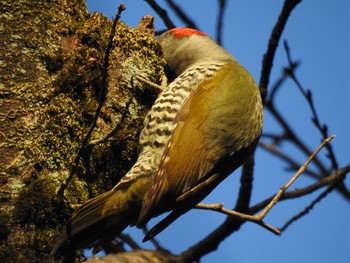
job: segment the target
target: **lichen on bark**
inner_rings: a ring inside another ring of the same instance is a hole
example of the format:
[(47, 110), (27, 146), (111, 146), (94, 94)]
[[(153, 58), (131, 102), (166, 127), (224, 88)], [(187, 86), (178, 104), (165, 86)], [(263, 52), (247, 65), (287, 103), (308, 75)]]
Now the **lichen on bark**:
[(0, 193), (1, 200), (0, 213), (0, 257), (3, 262), (47, 262), (55, 238), (75, 206), (93, 196), (110, 189), (124, 175), (134, 162), (137, 155), (138, 134), (142, 126), (144, 116), (154, 101), (156, 94), (144, 83), (137, 81), (134, 74), (138, 74), (158, 84), (163, 74), (164, 61), (160, 59), (161, 55), (160, 47), (154, 39), (154, 31), (146, 27), (130, 28), (118, 21), (108, 68), (108, 83), (106, 97), (95, 128), (89, 140), (95, 143), (82, 154), (75, 173), (61, 196), (57, 194), (58, 190), (69, 175), (75, 158), (83, 140), (90, 127), (96, 110), (99, 104), (99, 94), (101, 90), (102, 66), (112, 22), (99, 13), (87, 14), (85, 1), (69, 1), (65, 0), (49, 1), (6, 1), (2, 3), (0, 15), (2, 40), (0, 44)]

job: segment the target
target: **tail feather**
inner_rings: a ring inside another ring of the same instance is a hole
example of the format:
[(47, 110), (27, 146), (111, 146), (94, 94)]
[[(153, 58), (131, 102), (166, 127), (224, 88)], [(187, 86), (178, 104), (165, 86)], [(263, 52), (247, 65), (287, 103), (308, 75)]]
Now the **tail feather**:
[(174, 210), (167, 216), (158, 223), (153, 227), (149, 230), (142, 241), (145, 242), (151, 239), (155, 236), (161, 232), (165, 229), (179, 217), (184, 213), (176, 210)]
[(130, 210), (127, 202), (123, 197), (123, 193), (112, 190), (94, 198), (83, 204), (77, 209), (74, 212), (71, 219), (67, 224), (65, 230), (58, 239), (52, 251), (52, 256), (56, 258), (63, 257), (67, 257), (75, 253), (76, 249), (91, 247), (111, 240), (120, 234), (138, 214), (138, 210), (134, 207)]

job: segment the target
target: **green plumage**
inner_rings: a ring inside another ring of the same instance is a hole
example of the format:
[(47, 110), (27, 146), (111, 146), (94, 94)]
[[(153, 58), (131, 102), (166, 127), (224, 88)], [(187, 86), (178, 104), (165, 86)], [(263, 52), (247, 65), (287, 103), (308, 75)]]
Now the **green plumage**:
[[(139, 227), (143, 225), (156, 215), (166, 211), (174, 210), (169, 218), (176, 218), (190, 209), (215, 188), (218, 183), (234, 170), (241, 165), (254, 147), (261, 133), (263, 121), (262, 112), (262, 105), (259, 91), (254, 81), (249, 74), (238, 62), (234, 61), (223, 65), (214, 76), (203, 81), (191, 94), (175, 118), (175, 127), (162, 157), (159, 169), (152, 181), (150, 189), (147, 193), (138, 222)], [(146, 239), (156, 234), (174, 220), (165, 221), (154, 228)], [(186, 193), (191, 193), (185, 198)], [(177, 199), (182, 196), (181, 201)]]

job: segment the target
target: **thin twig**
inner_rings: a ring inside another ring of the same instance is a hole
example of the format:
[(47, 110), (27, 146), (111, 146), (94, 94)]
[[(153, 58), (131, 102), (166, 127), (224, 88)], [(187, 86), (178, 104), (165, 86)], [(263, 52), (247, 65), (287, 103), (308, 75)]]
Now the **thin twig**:
[(271, 145), (276, 146), (277, 146), (286, 139), (285, 134), (281, 133), (282, 134), (277, 134), (266, 132), (264, 132), (261, 136), (261, 138), (259, 142), (259, 147), (260, 145), (261, 139), (267, 139), (271, 140)]
[(167, 81), (166, 76), (162, 78), (162, 83), (159, 85), (145, 78), (141, 75), (139, 74), (135, 74), (134, 77), (139, 81), (149, 86), (149, 88), (153, 90), (154, 93), (158, 94), (163, 91), (166, 87), (167, 85)]
[[(270, 89), (269, 94), (269, 100), (273, 102), (276, 96), (277, 91), (281, 88), (283, 83), (287, 80), (288, 74), (287, 76), (287, 71), (288, 70), (284, 69), (282, 74), (281, 76), (276, 82)], [(293, 69), (296, 70), (299, 65), (300, 64), (295, 64)]]
[(342, 182), (345, 177), (346, 173), (345, 172), (342, 176), (338, 176), (337, 180), (333, 180), (335, 181), (330, 185), (314, 200), (306, 207), (305, 207), (303, 211), (294, 216), (283, 225), (280, 229), (281, 232), (285, 231), (291, 224), (299, 219), (305, 215), (318, 203), (323, 199), (338, 186), (339, 183)]
[[(350, 172), (350, 165), (338, 170), (333, 174), (324, 178), (321, 180), (313, 184), (306, 187), (300, 189), (296, 189), (292, 191), (287, 192), (282, 195), (279, 201), (293, 199), (310, 194), (318, 190), (323, 187), (341, 179), (338, 178), (344, 178), (346, 174)], [(253, 214), (258, 212), (262, 210), (268, 203), (270, 203), (273, 198), (274, 197), (270, 197), (263, 201), (262, 201), (255, 205), (250, 208), (249, 213), (249, 214)]]
[(119, 234), (118, 238), (124, 243), (125, 243), (129, 246), (134, 250), (138, 250), (143, 248), (141, 247), (140, 246), (137, 242), (136, 243), (134, 239), (130, 237), (131, 236), (126, 234), (120, 233), (122, 234)]
[(255, 216), (250, 215), (246, 214), (240, 213), (236, 211), (224, 208), (222, 204), (211, 204), (201, 203), (196, 205), (195, 209), (208, 210), (215, 211), (230, 216), (234, 216), (239, 218), (243, 220), (250, 221), (259, 225), (263, 227), (273, 233), (279, 236), (280, 232), (277, 228), (276, 228), (268, 224), (261, 221), (257, 221)]
[[(286, 51), (288, 61), (289, 65), (289, 69), (287, 72), (288, 76), (292, 79), (304, 97), (307, 101), (312, 113), (313, 117), (312, 116), (312, 121), (316, 127), (320, 132), (323, 138), (324, 139), (328, 137), (329, 136), (328, 132), (328, 128), (327, 125), (323, 124), (323, 126), (321, 123), (313, 102), (312, 95), (311, 91), (305, 89), (297, 78), (295, 74), (294, 66), (295, 62), (293, 62), (291, 56), (290, 49), (287, 42), (285, 40), (284, 42), (284, 47)], [(331, 162), (333, 170), (337, 170), (338, 168), (338, 164), (332, 146), (330, 144), (326, 146), (327, 152), (328, 150), (328, 155), (327, 155)]]
[[(299, 64), (299, 63), (291, 61), (291, 57), (289, 52), (289, 48), (284, 41), (284, 45), (287, 52), (287, 56), (289, 61), (289, 67), (284, 68), (284, 70), (281, 76), (274, 86), (272, 87), (271, 92), (268, 98), (265, 102), (265, 108), (272, 114), (274, 118), (280, 125), (283, 128), (284, 132), (281, 136), (277, 137), (285, 139), (295, 144), (307, 157), (311, 154), (311, 150), (301, 140), (296, 134), (291, 127), (287, 122), (285, 118), (283, 118), (275, 106), (274, 103), (276, 96), (277, 91), (281, 86), (284, 81), (294, 73)], [(323, 176), (327, 175), (329, 172), (328, 170), (319, 159), (317, 156), (314, 161), (314, 162), (317, 167), (321, 172)], [(329, 136), (323, 136), (323, 140)], [(326, 145), (327, 149), (332, 146)]]
[(262, 98), (264, 102), (267, 94), (267, 88), (269, 83), (270, 75), (272, 69), (274, 57), (279, 41), (285, 26), (290, 15), (292, 11), (302, 0), (285, 0), (283, 7), (277, 22), (274, 27), (271, 34), (268, 45), (268, 48), (263, 58), (261, 74), (259, 86), (262, 91)]
[[(283, 138), (284, 138), (291, 142), (303, 152), (306, 156), (310, 156), (312, 152), (301, 140), (296, 134), (292, 128), (286, 120), (276, 108), (271, 100), (267, 100), (265, 104), (265, 108), (269, 110), (269, 111), (273, 116), (274, 118), (284, 130)], [(329, 173), (328, 169), (324, 166), (320, 159), (316, 157), (314, 161), (314, 163), (320, 171), (321, 174), (325, 176)]]
[(118, 12), (113, 22), (104, 56), (102, 67), (102, 77), (100, 91), (98, 99), (99, 103), (98, 107), (95, 112), (94, 118), (90, 126), (89, 130), (85, 136), (83, 140), (76, 156), (71, 167), (69, 176), (64, 183), (62, 183), (60, 188), (58, 191), (58, 195), (62, 196), (65, 190), (75, 173), (78, 166), (79, 162), (89, 143), (88, 143), (92, 133), (96, 126), (96, 123), (99, 116), (105, 100), (107, 91), (108, 81), (108, 74), (109, 58), (113, 45), (113, 39), (115, 35), (116, 29), (117, 24), (121, 16), (121, 13), (127, 8), (122, 4), (118, 6)]
[(198, 29), (197, 25), (195, 23), (192, 19), (191, 20), (187, 14), (185, 14), (185, 13), (182, 8), (181, 8), (171, 0), (166, 0), (166, 1), (173, 10), (178, 17), (187, 25), (187, 27), (195, 29)]
[[(286, 154), (281, 151), (276, 147), (272, 144), (268, 144), (262, 141), (260, 141), (259, 144), (258, 144), (261, 149), (263, 149), (279, 158), (287, 163), (292, 171), (295, 171), (299, 169), (300, 166), (301, 165), (294, 160), (293, 160), (291, 156)], [(321, 176), (315, 172), (309, 169), (304, 173), (306, 174), (313, 178), (320, 180), (323, 177)]]
[(218, 16), (217, 21), (216, 27), (217, 37), (217, 42), (220, 46), (222, 43), (222, 33), (223, 29), (224, 11), (226, 10), (226, 6), (227, 0), (218, 0), (219, 8)]
[(165, 25), (166, 25), (168, 29), (174, 28), (176, 27), (174, 23), (172, 21), (168, 15), (166, 10), (159, 6), (156, 2), (157, 1), (151, 0), (145, 0), (151, 7), (159, 16), (163, 21)]
[(260, 225), (266, 229), (276, 234), (280, 234), (280, 230), (262, 221), (268, 213), (275, 205), (286, 191), (295, 181), (306, 169), (307, 167), (323, 147), (331, 141), (336, 135), (333, 135), (323, 141), (319, 146), (311, 155), (308, 159), (299, 169), (286, 184), (282, 186), (275, 196), (272, 199), (264, 208), (260, 214), (256, 215), (252, 215), (240, 213), (233, 210), (225, 209), (222, 204), (200, 204), (196, 206), (196, 208), (217, 211), (224, 214), (238, 217), (243, 220), (250, 221), (256, 223)]
[(333, 135), (328, 138), (324, 140), (323, 141), (320, 145), (311, 155), (308, 159), (285, 185), (281, 187), (277, 194), (275, 196), (271, 201), (263, 210), (257, 217), (257, 218), (261, 218), (261, 221), (271, 209), (274, 206), (284, 193), (290, 186), (306, 169), (309, 164), (315, 157), (321, 149), (331, 141), (335, 136), (336, 135)]

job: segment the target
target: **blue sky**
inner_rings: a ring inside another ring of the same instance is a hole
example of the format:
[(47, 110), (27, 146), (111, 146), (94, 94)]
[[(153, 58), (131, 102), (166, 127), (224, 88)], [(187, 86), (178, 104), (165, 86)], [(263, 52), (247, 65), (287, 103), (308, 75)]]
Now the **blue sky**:
[[(288, 41), (294, 60), (302, 62), (296, 73), (304, 87), (312, 91), (314, 102), (322, 123), (327, 123), (330, 133), (337, 135), (332, 142), (340, 167), (350, 164), (350, 102), (350, 1), (304, 0), (292, 13), (282, 37)], [(350, 204), (337, 193), (333, 191), (305, 217), (291, 225), (283, 235), (278, 237), (251, 223), (247, 223), (236, 233), (223, 242), (215, 252), (204, 257), (201, 262), (207, 263), (216, 262), (319, 262), (349, 262)], [(228, 2), (224, 24), (223, 39), (223, 46), (244, 65), (257, 81), (259, 81), (262, 57), (266, 49), (271, 30), (280, 12), (283, 1), (267, 0), (237, 0)], [(184, 216), (159, 235), (159, 242), (174, 252), (180, 252), (198, 241), (223, 221), (224, 216), (211, 212), (194, 210)], [(311, 123), (311, 111), (295, 86), (291, 81), (287, 81), (278, 95), (277, 106), (288, 119), (296, 132), (311, 149), (315, 149), (320, 141), (320, 135)], [(257, 152), (256, 167), (252, 204), (272, 195), (288, 180), (291, 174), (285, 171), (285, 165), (275, 158), (260, 150)], [(185, 10), (196, 23), (200, 29), (215, 38), (215, 31), (217, 11), (217, 1), (207, 0), (181, 1), (177, 3), (187, 8)], [(266, 218), (267, 222), (278, 227), (312, 201), (320, 192), (310, 196), (278, 204)], [(149, 14), (154, 15), (157, 30), (165, 29), (164, 24), (143, 0), (123, 0), (127, 10), (122, 13), (121, 20), (130, 26), (136, 26), (143, 15)], [(226, 207), (230, 208), (234, 205), (239, 185), (239, 172), (236, 172), (226, 180), (207, 198), (206, 202), (224, 202)], [(89, 12), (98, 11), (110, 18), (115, 15), (119, 2), (114, 0), (93, 1), (86, 0)], [(287, 62), (281, 43), (277, 51), (271, 78), (271, 84), (277, 80)], [(275, 133), (278, 128), (267, 113), (264, 130)], [(306, 157), (285, 144), (284, 149), (302, 163)], [(305, 186), (313, 181), (307, 178), (300, 178), (291, 189)], [(126, 229), (137, 239), (141, 240), (141, 234), (136, 229)], [(173, 14), (169, 13), (178, 27), (184, 26)], [(157, 1), (161, 6), (166, 7), (165, 1)], [(350, 179), (345, 182), (350, 188)], [(149, 249), (153, 246), (146, 244)]]

